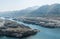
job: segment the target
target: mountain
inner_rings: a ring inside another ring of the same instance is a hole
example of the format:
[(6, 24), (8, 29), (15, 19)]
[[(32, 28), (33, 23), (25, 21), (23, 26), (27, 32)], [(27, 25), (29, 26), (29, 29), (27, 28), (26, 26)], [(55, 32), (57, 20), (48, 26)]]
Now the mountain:
[(0, 12), (0, 16), (5, 17), (16, 17), (21, 16), (19, 17), (24, 16), (29, 13), (37, 9), (39, 7), (37, 6), (33, 6), (35, 7), (30, 7), (22, 10), (12, 11), (4, 12)]
[(46, 5), (42, 6), (36, 10), (28, 14), (27, 16), (35, 17), (46, 16), (60, 16), (60, 4), (54, 4), (50, 5)]
[(48, 14), (46, 15), (55, 16), (60, 16), (60, 4), (55, 4), (51, 5), (48, 11)]
[(44, 16), (42, 17), (48, 16), (46, 17), (52, 16), (57, 17), (55, 16), (60, 16), (60, 4), (53, 4), (51, 5), (44, 5), (40, 7), (34, 6), (36, 7), (30, 7), (22, 10), (12, 11), (4, 12), (0, 12), (0, 16), (7, 17), (23, 17), (21, 16), (26, 17), (24, 16), (29, 17), (37, 17)]
[(44, 16), (46, 14), (49, 7), (49, 5), (45, 5), (40, 7), (39, 8), (32, 12), (27, 15), (28, 16), (36, 17), (37, 16)]

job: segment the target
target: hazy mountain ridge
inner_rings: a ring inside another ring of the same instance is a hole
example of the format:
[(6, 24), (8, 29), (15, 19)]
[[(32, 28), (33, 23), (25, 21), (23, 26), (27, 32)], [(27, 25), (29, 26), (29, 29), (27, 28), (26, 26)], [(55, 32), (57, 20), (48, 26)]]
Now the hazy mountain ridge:
[(22, 10), (12, 11), (4, 12), (0, 12), (0, 16), (5, 17), (13, 17), (24, 16), (28, 13), (32, 12), (33, 11), (39, 7), (37, 6), (33, 7), (30, 7)]
[(48, 15), (55, 16), (60, 16), (60, 4), (54, 4), (49, 7), (51, 7), (48, 12)]
[(34, 17), (39, 16), (43, 16), (47, 13), (48, 7), (48, 5), (45, 5), (38, 8), (38, 9), (28, 14), (28, 16), (31, 16), (33, 17), (36, 16)]
[(43, 16), (60, 16), (60, 4), (53, 4), (51, 5), (46, 5), (42, 6), (38, 9), (30, 13), (28, 16), (33, 16), (31, 17), (38, 16), (36, 17)]
[(23, 16), (30, 17), (34, 17), (47, 16), (60, 16), (60, 4), (53, 4), (51, 5), (44, 5), (40, 7), (30, 7), (22, 10), (16, 11), (6, 12), (0, 13), (0, 16), (7, 17), (17, 17), (21, 16), (19, 17)]

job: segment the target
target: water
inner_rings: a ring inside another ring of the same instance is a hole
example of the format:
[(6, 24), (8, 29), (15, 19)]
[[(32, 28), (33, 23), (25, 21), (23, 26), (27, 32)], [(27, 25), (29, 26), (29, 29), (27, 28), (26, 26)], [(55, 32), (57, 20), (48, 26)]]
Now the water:
[[(39, 25), (27, 24), (22, 22), (18, 22), (18, 23), (23, 24), (32, 28), (33, 29), (37, 29), (41, 31), (36, 34), (36, 35), (25, 38), (22, 39), (60, 39), (60, 29), (58, 28), (53, 29), (41, 27)], [(5, 37), (0, 37), (0, 39), (17, 39), (19, 38), (15, 38)]]

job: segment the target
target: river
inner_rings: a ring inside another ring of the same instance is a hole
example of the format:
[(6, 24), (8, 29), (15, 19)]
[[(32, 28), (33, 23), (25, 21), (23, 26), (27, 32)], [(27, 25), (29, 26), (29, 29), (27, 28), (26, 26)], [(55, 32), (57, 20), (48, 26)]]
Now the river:
[[(48, 28), (41, 27), (38, 25), (30, 24), (22, 23), (24, 22), (19, 22), (17, 23), (23, 24), (32, 28), (33, 29), (37, 29), (41, 31), (36, 34), (36, 35), (25, 38), (22, 39), (60, 39), (60, 28), (52, 28), (54, 29), (50, 28), (52, 29)], [(13, 38), (7, 37), (3, 36), (5, 37), (0, 37), (0, 39), (20, 39), (18, 38)]]

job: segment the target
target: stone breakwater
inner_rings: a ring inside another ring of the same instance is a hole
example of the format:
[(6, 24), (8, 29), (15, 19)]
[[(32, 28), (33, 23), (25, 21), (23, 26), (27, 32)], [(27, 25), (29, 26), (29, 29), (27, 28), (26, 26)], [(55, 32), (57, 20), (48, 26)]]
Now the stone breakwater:
[[(33, 35), (34, 35), (39, 31), (36, 29), (31, 29), (30, 27), (26, 26), (25, 26), (14, 21), (8, 20), (4, 20), (4, 21), (3, 25), (0, 26), (0, 36), (4, 36), (11, 37), (21, 38), (26, 37)], [(0, 22), (2, 23), (2, 21)]]

